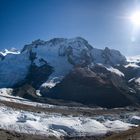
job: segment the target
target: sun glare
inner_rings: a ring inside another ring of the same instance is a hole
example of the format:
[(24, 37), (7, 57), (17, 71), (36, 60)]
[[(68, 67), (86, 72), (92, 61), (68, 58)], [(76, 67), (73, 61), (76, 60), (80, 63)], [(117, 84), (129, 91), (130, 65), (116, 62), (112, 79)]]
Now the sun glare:
[(131, 16), (130, 19), (135, 27), (140, 27), (140, 11), (138, 11), (134, 12)]

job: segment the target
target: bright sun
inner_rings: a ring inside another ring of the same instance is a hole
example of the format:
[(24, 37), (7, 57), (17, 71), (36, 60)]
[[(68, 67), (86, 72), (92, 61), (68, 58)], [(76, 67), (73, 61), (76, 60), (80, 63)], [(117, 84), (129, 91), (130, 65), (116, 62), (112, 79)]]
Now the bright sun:
[(140, 27), (140, 11), (138, 11), (134, 12), (131, 16), (130, 19), (135, 27)]

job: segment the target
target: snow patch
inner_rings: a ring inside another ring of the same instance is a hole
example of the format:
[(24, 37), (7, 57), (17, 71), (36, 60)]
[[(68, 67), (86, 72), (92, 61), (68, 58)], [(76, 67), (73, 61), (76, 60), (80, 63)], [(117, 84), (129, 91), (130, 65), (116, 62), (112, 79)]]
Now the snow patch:
[(132, 77), (129, 81), (128, 79), (128, 83), (129, 83), (135, 80), (135, 76), (133, 79)]
[(135, 82), (139, 85), (140, 85), (140, 77), (136, 79), (135, 78)]
[(110, 129), (110, 131), (116, 131), (127, 130), (134, 125), (127, 123), (126, 123), (119, 120), (112, 121), (108, 120), (103, 124), (106, 126), (106, 127)]
[(40, 86), (44, 87), (53, 88), (56, 84), (60, 83), (60, 81), (64, 78), (62, 77), (55, 77), (53, 78), (48, 80)]
[(0, 90), (0, 94), (7, 96), (7, 95), (11, 95), (13, 91), (13, 89), (11, 88), (1, 88)]
[(130, 67), (135, 68), (140, 68), (140, 66), (139, 66), (135, 63), (130, 63), (124, 66), (126, 68)]
[(127, 58), (127, 62), (138, 63), (140, 62), (140, 55), (136, 55), (136, 56), (125, 57)]
[(19, 51), (14, 48), (13, 48), (9, 50), (5, 49), (4, 51), (0, 52), (0, 55), (1, 53), (4, 57), (5, 56), (9, 54), (20, 54), (20, 51)]
[(123, 76), (124, 78), (124, 74), (122, 72), (115, 68), (111, 67), (106, 67), (107, 70), (120, 76), (120, 77)]

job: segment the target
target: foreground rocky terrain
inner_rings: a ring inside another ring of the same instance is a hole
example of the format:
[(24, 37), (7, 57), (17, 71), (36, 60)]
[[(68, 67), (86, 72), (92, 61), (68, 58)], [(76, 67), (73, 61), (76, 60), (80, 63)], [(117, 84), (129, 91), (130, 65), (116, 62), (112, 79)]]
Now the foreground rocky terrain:
[[(115, 134), (109, 134), (103, 137), (88, 136), (82, 137), (68, 138), (70, 137), (61, 138), (61, 140), (127, 140), (131, 139), (135, 140), (139, 140), (140, 136), (140, 127), (136, 128), (133, 128), (129, 130)], [(37, 135), (32, 135), (19, 133), (11, 131), (3, 130), (1, 128), (0, 133), (0, 135), (2, 139), (0, 140), (60, 140), (57, 138), (52, 136), (48, 137)]]
[(96, 139), (100, 140), (109, 139), (117, 139), (119, 135), (123, 138), (132, 136), (137, 138), (139, 135), (140, 113), (140, 109), (135, 107), (118, 108), (114, 109), (98, 108), (89, 107), (82, 105), (78, 107), (73, 105), (73, 107), (53, 105), (47, 104), (42, 104), (23, 99), (24, 98), (15, 97), (7, 95), (1, 95), (0, 102), (0, 114), (1, 112), (0, 120), (0, 133), (2, 140), (5, 139), (13, 140), (18, 139), (29, 139), (34, 140), (39, 139), (43, 140), (48, 139), (67, 139)]
[(38, 139), (46, 140), (51, 139), (69, 139), (73, 140), (77, 139), (96, 140), (117, 140), (138, 139), (140, 135), (139, 131), (140, 119), (140, 56), (130, 57), (126, 57), (116, 50), (110, 49), (107, 47), (103, 50), (92, 47), (86, 40), (80, 37), (71, 39), (57, 38), (47, 41), (37, 40), (29, 44), (24, 46), (20, 52), (15, 49), (7, 50), (0, 52), (0, 131), (0, 139), (4, 140), (29, 139), (31, 140)]

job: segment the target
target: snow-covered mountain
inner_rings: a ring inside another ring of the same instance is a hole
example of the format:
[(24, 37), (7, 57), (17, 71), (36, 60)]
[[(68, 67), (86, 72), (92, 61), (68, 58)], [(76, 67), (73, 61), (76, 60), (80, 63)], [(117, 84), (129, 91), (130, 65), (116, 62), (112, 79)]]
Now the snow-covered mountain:
[[(48, 41), (36, 40), (31, 43), (32, 44), (25, 45), (20, 53), (6, 53), (4, 56), (1, 52), (0, 59), (0, 88), (14, 88), (14, 94), (19, 96), (29, 98), (31, 97), (35, 99), (39, 100), (36, 94), (35, 89), (39, 89), (40, 91), (39, 95), (41, 94), (44, 98), (49, 97), (53, 98), (66, 99), (65, 96), (68, 96), (67, 100), (72, 100), (84, 103), (88, 103), (108, 107), (114, 107), (133, 104), (134, 103), (140, 103), (139, 84), (138, 88), (129, 82), (134, 77), (136, 82), (140, 75), (139, 68), (140, 64), (131, 62), (122, 55), (119, 51), (107, 48), (107, 47), (103, 50), (92, 47), (86, 40), (80, 37), (77, 37), (72, 39), (56, 38)], [(137, 66), (137, 68), (129, 68), (132, 64)], [(117, 98), (122, 103), (115, 102)], [(116, 96), (115, 100), (112, 101), (110, 100)]]
[[(73, 69), (73, 67), (78, 66), (89, 66), (93, 65), (97, 63), (100, 63), (113, 66), (118, 64), (122, 64), (126, 63), (126, 59), (119, 51), (108, 49), (110, 48), (106, 48), (103, 50), (97, 49), (92, 47), (85, 39), (79, 37), (71, 39), (56, 38), (49, 41), (45, 41), (39, 40), (34, 41), (30, 44), (29, 45), (25, 45), (21, 52), (22, 53), (0, 53), (3, 54), (4, 58), (0, 60), (0, 87), (11, 87), (15, 86), (15, 85), (23, 82), (28, 75), (30, 71), (31, 66), (33, 66), (37, 68), (44, 66), (47, 64), (52, 67), (51, 73), (47, 78), (46, 76), (46, 81), (48, 80), (49, 81), (55, 78), (57, 78), (61, 79)], [(44, 81), (45, 83), (45, 78)]]

